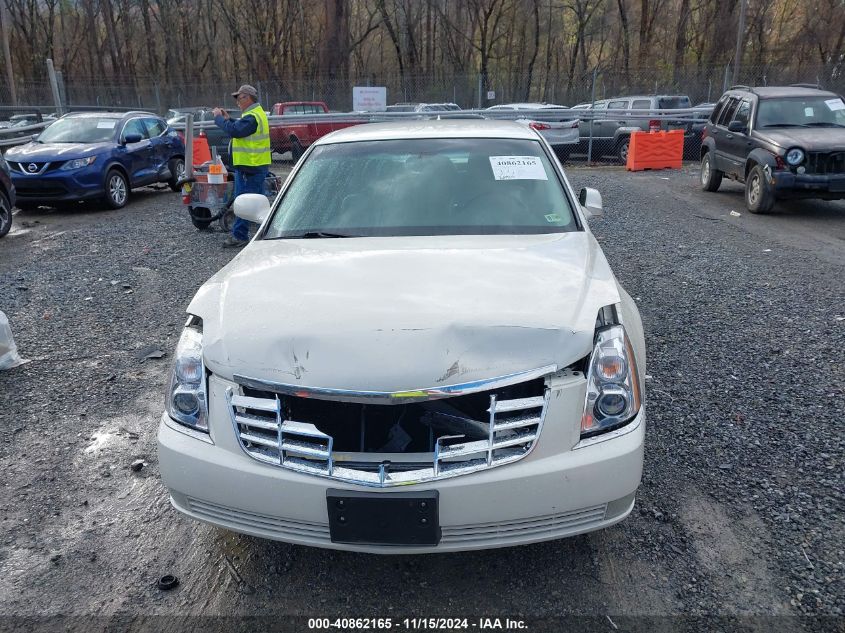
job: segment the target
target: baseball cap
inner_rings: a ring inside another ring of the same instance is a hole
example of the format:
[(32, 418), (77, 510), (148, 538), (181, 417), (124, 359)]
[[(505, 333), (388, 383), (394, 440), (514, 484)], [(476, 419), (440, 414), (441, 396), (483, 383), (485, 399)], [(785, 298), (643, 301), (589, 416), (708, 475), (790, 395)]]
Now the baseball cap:
[(255, 87), (245, 84), (240, 86), (238, 90), (232, 93), (232, 97), (236, 97), (241, 94), (244, 94), (252, 97), (256, 99), (258, 98), (258, 93)]

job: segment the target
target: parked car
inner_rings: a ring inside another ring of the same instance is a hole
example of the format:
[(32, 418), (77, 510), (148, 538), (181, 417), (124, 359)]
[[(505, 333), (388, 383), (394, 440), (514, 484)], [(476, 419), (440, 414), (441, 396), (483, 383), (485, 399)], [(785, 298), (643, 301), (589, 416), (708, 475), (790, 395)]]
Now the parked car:
[(462, 110), (457, 104), (446, 102), (441, 103), (399, 103), (387, 106), (386, 109), (387, 112), (435, 112), (458, 111)]
[[(204, 136), (207, 140), (211, 152), (219, 155), (224, 163), (231, 167), (231, 138), (225, 131), (214, 125), (213, 107), (197, 107), (195, 108), (181, 108), (168, 110), (167, 121), (169, 125), (184, 125), (186, 114), (190, 113), (194, 115), (194, 123), (206, 124), (195, 128), (195, 136)], [(241, 117), (241, 112), (238, 108), (226, 109), (230, 117), (236, 119)]]
[(683, 95), (645, 95), (598, 100), (592, 107), (583, 108), (592, 104), (580, 104), (574, 108), (593, 110), (595, 116), (581, 119), (578, 151), (587, 152), (591, 134), (594, 156), (613, 155), (622, 163), (626, 163), (631, 133), (637, 131), (680, 129), (684, 131), (685, 154), (690, 152), (692, 147), (697, 153), (701, 129), (693, 130), (693, 121), (691, 117), (668, 120), (664, 118), (649, 118), (650, 113), (659, 114), (663, 111), (691, 108), (690, 98)]
[[(362, 118), (351, 115), (349, 119), (329, 119), (309, 121), (300, 120), (288, 122), (271, 121), (270, 131), (271, 145), (274, 152), (283, 153), (290, 151), (294, 159), (298, 160), (307, 148), (311, 146), (316, 140), (333, 131), (365, 122)], [(271, 111), (272, 116), (301, 115), (320, 115), (329, 113), (329, 108), (324, 102), (316, 101), (308, 101), (275, 103)]]
[(528, 126), (541, 133), (546, 140), (554, 147), (577, 144), (579, 140), (579, 121), (577, 114), (573, 114), (570, 109), (559, 105), (543, 103), (515, 103), (511, 104), (501, 104), (489, 107), (486, 111), (495, 112), (511, 112), (520, 114), (519, 118), (515, 119), (518, 123)]
[(184, 145), (176, 132), (170, 129), (164, 119), (147, 112), (136, 111), (124, 113), (84, 112), (67, 114), (49, 126), (32, 142), (9, 149), (6, 154), (18, 199), (17, 206), (22, 208), (102, 197), (112, 209), (125, 206), (132, 188), (165, 181), (176, 192), (176, 183), (184, 174)]
[(778, 87), (760, 87), (736, 86), (725, 93), (716, 105), (705, 130), (701, 154), (701, 184), (705, 191), (716, 191), (725, 177), (745, 183), (745, 205), (751, 213), (768, 213), (778, 199), (797, 198), (814, 198), (832, 200), (845, 198), (845, 101), (835, 93), (801, 85)]
[(576, 196), (547, 142), (536, 131), (509, 121), (440, 120), (381, 123), (348, 128), (319, 139), (297, 164), (273, 205), (262, 195), (244, 194), (233, 203), (240, 217), (262, 223), (253, 241), (200, 289), (188, 307), (189, 317), (178, 344), (158, 435), (159, 470), (176, 509), (195, 519), (256, 536), (321, 547), (395, 554), (481, 549), (537, 542), (600, 529), (622, 520), (632, 510), (643, 464), (645, 344), (637, 305), (619, 285), (586, 221), (603, 207), (597, 190), (584, 189)]
[(11, 179), (10, 169), (8, 164), (1, 154), (0, 157), (0, 237), (5, 236), (9, 231), (12, 225), (12, 210), (15, 205), (16, 199), (16, 191)]

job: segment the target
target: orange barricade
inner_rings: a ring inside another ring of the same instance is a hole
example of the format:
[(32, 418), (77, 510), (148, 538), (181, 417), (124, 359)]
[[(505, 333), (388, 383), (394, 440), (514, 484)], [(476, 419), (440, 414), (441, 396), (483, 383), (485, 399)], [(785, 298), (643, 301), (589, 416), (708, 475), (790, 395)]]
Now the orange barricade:
[(202, 136), (198, 136), (193, 139), (193, 151), (192, 162), (194, 166), (198, 166), (210, 161), (211, 161), (211, 154), (209, 145), (206, 137)]
[(626, 168), (630, 171), (635, 171), (651, 169), (662, 169), (666, 168), (681, 169), (683, 155), (684, 135), (683, 130), (671, 130), (673, 131), (648, 132), (640, 131), (631, 133)]

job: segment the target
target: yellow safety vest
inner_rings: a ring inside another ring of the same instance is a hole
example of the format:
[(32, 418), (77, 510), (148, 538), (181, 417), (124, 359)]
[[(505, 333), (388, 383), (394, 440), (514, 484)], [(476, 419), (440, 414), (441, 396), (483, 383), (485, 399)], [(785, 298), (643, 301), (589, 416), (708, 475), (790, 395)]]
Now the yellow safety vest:
[(232, 161), (234, 166), (251, 166), (255, 167), (269, 165), (272, 161), (268, 119), (260, 104), (256, 103), (243, 113), (243, 117), (253, 116), (257, 122), (257, 129), (252, 135), (245, 137), (232, 139)]

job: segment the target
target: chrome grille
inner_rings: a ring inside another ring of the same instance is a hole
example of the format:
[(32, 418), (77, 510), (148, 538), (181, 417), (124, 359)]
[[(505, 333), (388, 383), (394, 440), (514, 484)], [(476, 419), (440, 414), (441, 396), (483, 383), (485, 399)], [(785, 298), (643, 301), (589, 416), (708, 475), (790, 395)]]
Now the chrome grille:
[(236, 436), (246, 454), (259, 461), (294, 471), (367, 486), (386, 487), (430, 481), (478, 471), (514, 462), (528, 454), (539, 436), (548, 404), (549, 390), (545, 387), (541, 396), (500, 400), (496, 392), (490, 393), (487, 414), (485, 439), (469, 441), (462, 435), (440, 436), (434, 442), (434, 450), (426, 453), (393, 453), (371, 452), (347, 453), (335, 452), (333, 438), (308, 421), (285, 419), (282, 400), (277, 394), (273, 398), (239, 395), (230, 387), (226, 392), (228, 408)]

